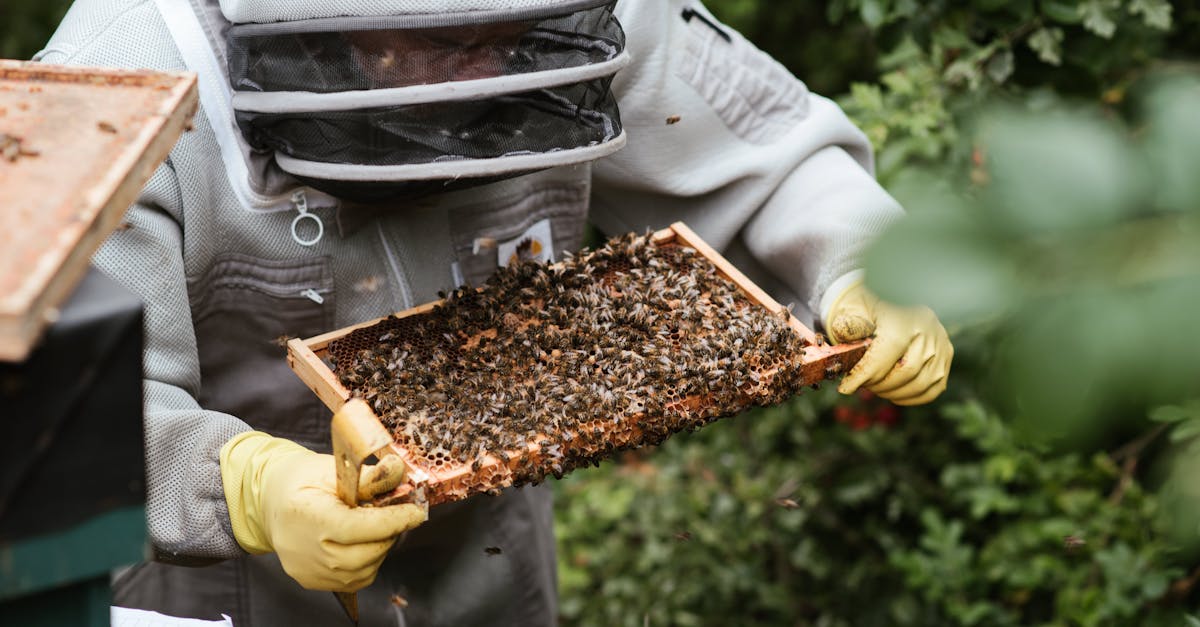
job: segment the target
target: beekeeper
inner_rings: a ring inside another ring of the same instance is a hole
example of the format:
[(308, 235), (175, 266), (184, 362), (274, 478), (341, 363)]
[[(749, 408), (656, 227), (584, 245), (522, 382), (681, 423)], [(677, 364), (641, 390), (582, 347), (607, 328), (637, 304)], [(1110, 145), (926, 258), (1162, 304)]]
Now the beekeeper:
[(230, 614), (237, 626), (345, 624), (331, 590), (359, 589), (363, 625), (549, 625), (557, 622), (551, 492), (545, 485), (438, 507), (430, 513), (413, 505), (351, 510), (336, 500), (329, 447), (328, 412), (286, 367), (281, 339), (314, 335), (433, 300), (437, 291), (482, 280), (512, 258), (519, 242), (547, 261), (580, 247), (587, 220), (613, 234), (685, 221), (755, 279), (840, 341), (876, 335), (868, 355), (840, 384), (844, 393), (862, 386), (901, 404), (928, 403), (944, 389), (952, 352), (946, 333), (930, 310), (900, 308), (878, 301), (863, 288), (857, 261), (867, 242), (902, 212), (874, 180), (869, 143), (832, 102), (818, 95), (692, 0), (77, 0), (38, 60), (54, 63), (192, 70), (199, 74), (202, 111), (126, 216), (130, 227), (114, 234), (94, 259), (98, 267), (144, 297), (146, 310), (145, 396), (149, 532), (158, 558), (121, 574), (114, 583), (117, 604), (196, 618)]

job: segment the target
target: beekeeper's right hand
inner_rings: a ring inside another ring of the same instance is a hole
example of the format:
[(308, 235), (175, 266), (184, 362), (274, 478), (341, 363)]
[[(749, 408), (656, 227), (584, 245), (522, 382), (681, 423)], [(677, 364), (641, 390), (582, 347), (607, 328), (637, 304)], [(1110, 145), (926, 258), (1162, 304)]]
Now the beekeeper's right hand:
[[(225, 495), (235, 538), (246, 551), (255, 554), (277, 552), (285, 572), (304, 587), (313, 590), (356, 591), (371, 584), (385, 556), (399, 535), (425, 521), (428, 511), (422, 506), (406, 504), (375, 508), (371, 507), (350, 508), (337, 497), (334, 457), (330, 455), (318, 454), (290, 441), (259, 432), (247, 432), (231, 438), (220, 450), (220, 464)], [(400, 482), (400, 475), (383, 479), (364, 477), (377, 493), (391, 490)]]

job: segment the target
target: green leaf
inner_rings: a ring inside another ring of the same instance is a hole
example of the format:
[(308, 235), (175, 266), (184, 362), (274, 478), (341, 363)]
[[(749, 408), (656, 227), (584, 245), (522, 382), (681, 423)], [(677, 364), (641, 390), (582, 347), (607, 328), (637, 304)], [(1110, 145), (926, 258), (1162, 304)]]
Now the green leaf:
[(947, 321), (997, 316), (1019, 299), (1023, 289), (1013, 267), (963, 213), (934, 208), (908, 216), (878, 239), (864, 257), (870, 288), (887, 300), (904, 305), (923, 304), (931, 307)]
[(1192, 439), (1200, 435), (1200, 420), (1194, 419), (1178, 424), (1171, 432), (1170, 439), (1172, 442), (1179, 443)]
[(1156, 422), (1173, 423), (1196, 419), (1200, 419), (1200, 401), (1193, 401), (1185, 405), (1179, 405), (1165, 406), (1154, 408), (1149, 414), (1150, 419)]
[(1062, 44), (1064, 37), (1063, 29), (1056, 27), (1043, 27), (1034, 32), (1027, 41), (1028, 46), (1035, 52), (1040, 60), (1048, 64), (1056, 66), (1060, 65), (1062, 61)]
[(987, 191), (991, 211), (1018, 232), (1028, 235), (1092, 228), (1113, 223), (1137, 209), (1136, 202), (1140, 189), (1139, 164), (1117, 125), (1089, 113), (1081, 111), (1068, 113), (1003, 113), (993, 117), (986, 123), (983, 141), (993, 179)]
[(961, 49), (970, 47), (973, 43), (969, 33), (963, 30), (960, 25), (954, 24), (942, 24), (933, 33), (933, 43), (940, 48)]
[(1010, 48), (1005, 47), (998, 51), (989, 58), (985, 66), (985, 70), (994, 83), (1001, 84), (1008, 80), (1015, 69), (1014, 56)]
[(1166, 0), (1132, 0), (1128, 8), (1131, 14), (1142, 15), (1144, 23), (1148, 26), (1166, 31), (1172, 27), (1172, 5)]
[(1105, 39), (1111, 38), (1117, 29), (1112, 14), (1120, 5), (1120, 0), (1087, 0), (1079, 8), (1084, 28)]
[(975, 8), (986, 11), (991, 11), (999, 9), (1010, 3), (1011, 0), (971, 0)]
[(1128, 379), (1138, 373), (1129, 367), (1127, 356), (1141, 350), (1144, 334), (1129, 331), (1143, 322), (1136, 305), (1127, 295), (1102, 294), (1062, 294), (1027, 307), (1013, 323), (1015, 330), (1004, 339), (998, 352), (995, 367), (1025, 433), (1050, 441), (1068, 436), (1083, 437), (1104, 431), (1097, 419), (1105, 408), (1127, 400), (1129, 390), (1138, 384)]
[(1200, 163), (1200, 116), (1195, 112), (1200, 111), (1200, 79), (1195, 76), (1160, 79), (1147, 98), (1149, 121), (1145, 142), (1145, 150), (1158, 183), (1159, 205), (1168, 209), (1200, 213), (1200, 176), (1196, 175), (1195, 163)]
[(994, 481), (1005, 483), (1011, 482), (1015, 478), (1018, 468), (1018, 463), (1017, 459), (1010, 455), (998, 455), (988, 459), (985, 466), (988, 478)]
[(1076, 2), (1053, 0), (1043, 0), (1040, 4), (1041, 10), (1044, 15), (1054, 21), (1065, 24), (1077, 24), (1082, 20), (1083, 14), (1080, 6)]
[(863, 0), (860, 9), (860, 14), (865, 24), (870, 28), (875, 29), (881, 26), (885, 22), (887, 7), (886, 9), (885, 0)]
[(888, 88), (892, 92), (896, 94), (906, 95), (914, 93), (918, 88), (912, 77), (909, 73), (903, 70), (897, 70), (885, 74), (880, 78), (880, 82)]
[(972, 90), (977, 89), (981, 82), (982, 74), (977, 64), (972, 59), (958, 59), (949, 65), (943, 73), (943, 77), (947, 84), (958, 86), (965, 86)]
[(923, 3), (916, 0), (895, 0), (892, 10), (893, 17), (912, 17), (916, 15), (921, 11)]
[[(831, 0), (826, 6), (826, 19), (832, 24), (839, 24), (846, 15), (847, 5), (847, 0)], [(715, 9), (721, 3), (717, 2), (713, 8)]]

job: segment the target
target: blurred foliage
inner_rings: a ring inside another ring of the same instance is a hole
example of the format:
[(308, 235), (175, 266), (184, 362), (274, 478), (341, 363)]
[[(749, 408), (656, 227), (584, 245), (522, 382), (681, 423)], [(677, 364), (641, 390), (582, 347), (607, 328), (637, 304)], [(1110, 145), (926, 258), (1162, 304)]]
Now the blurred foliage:
[(1093, 109), (1034, 102), (990, 112), (980, 123), (976, 146), (981, 161), (972, 185), (944, 185), (954, 177), (937, 171), (913, 176), (893, 189), (911, 208), (911, 215), (878, 242), (868, 259), (872, 285), (890, 299), (929, 304), (950, 322), (996, 324), (991, 343), (997, 347), (994, 387), (1008, 414), (1035, 426), (1044, 434), (1053, 427), (1063, 435), (1093, 430), (1106, 417), (1141, 413), (1158, 404), (1181, 402), (1200, 391), (1200, 338), (1189, 327), (1200, 304), (1200, 180), (1194, 175), (1200, 152), (1200, 74), (1174, 78), (1158, 77), (1141, 88), (1131, 127)]
[[(715, 425), (557, 482), (562, 614), (571, 625), (1198, 625), (1200, 567), (1190, 540), (1200, 536), (1200, 395), (1197, 336), (1187, 325), (1200, 305), (1200, 190), (1194, 170), (1200, 159), (1200, 101), (1190, 71), (1200, 53), (1200, 0), (828, 1), (708, 0), (714, 13), (788, 66), (816, 91), (836, 98), (876, 144), (879, 176), (905, 203), (912, 216), (883, 238), (868, 260), (872, 287), (894, 300), (933, 304), (951, 328), (958, 351), (950, 388), (939, 404), (902, 410), (868, 397), (841, 398), (828, 389)], [(40, 48), (67, 6), (62, 0), (6, 0), (0, 4), (0, 56), (27, 58)]]
[(913, 175), (894, 189), (912, 210), (911, 215), (881, 238), (867, 258), (870, 284), (886, 298), (931, 305), (950, 323), (987, 328), (986, 344), (992, 348), (993, 368), (982, 393), (1028, 438), (1076, 448), (1102, 446), (1115, 434), (1148, 430), (1152, 438), (1169, 431), (1162, 455), (1147, 460), (1167, 464), (1164, 493), (1176, 524), (1177, 541), (1196, 547), (1200, 504), (1196, 482), (1200, 427), (1200, 338), (1191, 327), (1200, 304), (1200, 183), (1193, 172), (1200, 155), (1200, 72), (1171, 72), (1141, 80), (1127, 122), (1089, 107), (1069, 106), (1049, 101), (1028, 102), (989, 111), (981, 117), (975, 149), (980, 156), (971, 183), (945, 184), (956, 179), (943, 170)]
[(3, 0), (0, 4), (0, 58), (21, 59), (28, 59), (44, 45), (71, 3), (63, 0)]

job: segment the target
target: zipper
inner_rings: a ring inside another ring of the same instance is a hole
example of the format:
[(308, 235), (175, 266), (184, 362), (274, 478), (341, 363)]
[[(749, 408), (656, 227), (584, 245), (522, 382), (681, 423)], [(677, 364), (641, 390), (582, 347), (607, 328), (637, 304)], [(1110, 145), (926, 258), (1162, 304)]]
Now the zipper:
[(212, 282), (210, 288), (240, 288), (253, 290), (277, 298), (306, 298), (318, 304), (324, 304), (326, 295), (333, 292), (332, 288), (321, 287), (311, 287), (311, 282), (307, 288), (303, 283), (281, 284), (246, 276), (239, 276), (235, 277), (223, 277)]
[(317, 304), (324, 304), (324, 297), (316, 290), (312, 288), (301, 291), (301, 296), (305, 297)]
[(684, 21), (690, 23), (691, 19), (696, 18), (713, 30), (719, 36), (728, 43), (733, 43), (732, 36), (723, 29), (716, 23), (697, 10), (692, 8), (686, 8), (682, 10), (681, 16)]
[[(308, 211), (306, 190), (298, 189), (291, 196), (291, 205), (298, 213), (291, 223), (291, 235), (294, 241), (301, 246), (310, 247), (320, 242), (324, 234), (324, 225), (320, 217)], [(306, 219), (314, 222), (317, 229), (315, 237), (306, 239), (301, 237), (299, 230), (300, 224)]]
[(387, 240), (381, 223), (377, 221), (377, 231), (388, 261), (389, 266), (392, 272), (394, 282), (398, 289), (400, 298), (397, 309), (398, 310), (410, 309), (413, 305), (413, 300), (410, 287), (400, 271), (400, 263)]

